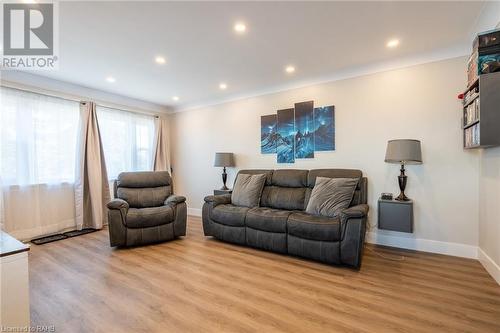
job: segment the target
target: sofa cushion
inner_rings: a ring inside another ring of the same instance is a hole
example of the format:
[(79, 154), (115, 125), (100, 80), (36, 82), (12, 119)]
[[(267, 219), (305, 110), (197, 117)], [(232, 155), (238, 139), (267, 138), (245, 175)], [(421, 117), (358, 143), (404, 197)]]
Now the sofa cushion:
[(230, 204), (222, 204), (218, 205), (211, 210), (211, 219), (218, 223), (229, 226), (241, 227), (245, 226), (245, 219), (246, 215), (250, 208), (245, 207), (241, 207)]
[(174, 218), (174, 212), (171, 206), (161, 206), (160, 207), (140, 208), (130, 208), (127, 213), (125, 225), (129, 228), (144, 228), (157, 226), (173, 222)]
[(296, 188), (292, 188), (273, 186), (266, 186), (263, 190), (260, 205), (266, 207), (278, 209), (295, 210), (304, 210), (305, 194), (306, 188), (302, 187)]
[(167, 186), (171, 185), (171, 177), (167, 171), (143, 171), (139, 172), (123, 172), (119, 174), (115, 184), (119, 187), (139, 188), (154, 187)]
[(240, 170), (237, 175), (237, 176), (240, 174), (248, 174), (252, 175), (259, 174), (265, 174), (266, 176), (266, 184), (264, 185), (268, 186), (272, 185), (272, 175), (274, 170), (264, 169), (249, 169), (247, 170), (243, 169), (245, 170)]
[(264, 174), (251, 175), (247, 174), (239, 174), (235, 182), (231, 198), (232, 205), (247, 207), (254, 207), (258, 206), (260, 201), (262, 192), (266, 179), (266, 175)]
[(340, 226), (340, 219), (321, 216), (316, 216), (300, 212), (294, 212), (289, 217), (287, 223), (287, 230), (288, 234), (300, 238), (319, 241), (337, 241), (341, 239)]
[(246, 218), (246, 226), (254, 229), (264, 231), (278, 233), (286, 233), (286, 225), (288, 217), (292, 212), (291, 211), (274, 209), (270, 208), (260, 207), (250, 209), (247, 213)]
[(116, 197), (124, 200), (133, 208), (157, 207), (163, 205), (165, 201), (170, 195), (170, 186), (163, 186), (159, 187), (134, 188), (122, 187), (118, 187)]
[(359, 180), (358, 178), (333, 178), (317, 177), (315, 186), (312, 190), (311, 195), (306, 210), (307, 213), (317, 215), (336, 217), (340, 214), (342, 210), (348, 208)]
[[(313, 188), (315, 185), (316, 179), (317, 177), (336, 178), (361, 178), (363, 173), (359, 170), (351, 169), (314, 169), (309, 171), (308, 175), (307, 184), (308, 187)], [(358, 185), (358, 189), (360, 189), (359, 187)]]
[(286, 169), (281, 169), (279, 170), (275, 170), (272, 175), (272, 185), (276, 186), (285, 187), (291, 187), (295, 188), (302, 187), (307, 187), (307, 182), (308, 170)]

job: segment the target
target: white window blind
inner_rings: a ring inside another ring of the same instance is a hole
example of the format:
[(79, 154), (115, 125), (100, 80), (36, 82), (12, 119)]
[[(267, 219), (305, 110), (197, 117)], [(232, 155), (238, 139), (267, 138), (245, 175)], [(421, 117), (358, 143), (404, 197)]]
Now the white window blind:
[(1, 87), (0, 104), (0, 169), (3, 185), (61, 184), (74, 182), (78, 127), (79, 123), (79, 103), (62, 99), (5, 87)]
[(97, 113), (100, 132), (102, 140), (107, 170), (109, 179), (115, 179), (120, 172), (129, 171), (147, 171), (152, 170), (152, 165), (154, 149), (155, 116), (139, 114), (121, 110), (97, 106)]

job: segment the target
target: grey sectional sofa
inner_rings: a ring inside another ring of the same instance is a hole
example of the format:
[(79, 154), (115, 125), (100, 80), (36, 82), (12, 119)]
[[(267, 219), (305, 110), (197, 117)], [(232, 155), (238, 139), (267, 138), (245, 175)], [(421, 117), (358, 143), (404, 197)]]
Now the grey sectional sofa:
[[(361, 264), (368, 209), (367, 200), (367, 180), (359, 170), (341, 169), (300, 170), (284, 169), (282, 170), (241, 170), (239, 174), (266, 174), (266, 181), (262, 194), (259, 207), (252, 208), (240, 207), (231, 204), (231, 195), (206, 196), (202, 213), (204, 234), (225, 241), (280, 253), (294, 255), (319, 261), (330, 264), (340, 264), (359, 268)], [(317, 176), (332, 178), (359, 178), (358, 185), (349, 208), (343, 211), (339, 217), (335, 218), (305, 214), (305, 210)]]
[(110, 242), (110, 246), (133, 246), (170, 240), (186, 234), (187, 207), (185, 202), (186, 198), (182, 196), (173, 195), (171, 177), (168, 172), (121, 172), (114, 184), (114, 199), (107, 204)]

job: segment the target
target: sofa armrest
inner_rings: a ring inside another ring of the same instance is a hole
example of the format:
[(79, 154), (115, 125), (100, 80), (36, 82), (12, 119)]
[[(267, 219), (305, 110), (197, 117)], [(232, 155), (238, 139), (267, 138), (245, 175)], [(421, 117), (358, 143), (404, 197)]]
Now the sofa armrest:
[(117, 198), (116, 198), (111, 201), (107, 203), (108, 210), (109, 209), (118, 210), (125, 209), (125, 211), (128, 211), (129, 207), (129, 205), (125, 200)]
[(213, 204), (214, 207), (221, 204), (230, 204), (231, 202), (231, 194), (226, 194), (222, 195), (214, 195), (206, 196), (204, 199), (205, 202), (209, 204)]
[(182, 203), (186, 201), (186, 197), (178, 195), (171, 195), (165, 200), (164, 204), (167, 205), (176, 205)]
[(369, 208), (368, 204), (360, 204), (343, 210), (340, 215), (342, 234), (340, 248), (340, 255), (342, 263), (353, 267), (359, 269), (361, 264), (366, 227), (366, 220)]
[(347, 220), (351, 218), (361, 218), (366, 217), (368, 213), (369, 207), (367, 204), (358, 204), (360, 205), (353, 206), (346, 209), (341, 212), (341, 219), (346, 221)]
[(129, 208), (129, 204), (124, 200), (116, 198), (107, 203), (108, 211), (108, 223), (110, 242), (110, 246), (121, 246), (126, 245), (126, 237), (127, 233), (126, 222), (126, 218)]

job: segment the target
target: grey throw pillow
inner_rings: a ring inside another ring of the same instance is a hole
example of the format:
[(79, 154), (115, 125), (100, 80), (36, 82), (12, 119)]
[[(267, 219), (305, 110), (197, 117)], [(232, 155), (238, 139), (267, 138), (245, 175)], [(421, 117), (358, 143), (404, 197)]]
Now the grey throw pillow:
[(260, 199), (261, 195), (266, 179), (266, 174), (249, 175), (251, 174), (239, 174), (236, 179), (231, 197), (232, 204), (238, 206), (250, 207), (250, 208), (259, 206)]
[(331, 217), (337, 217), (344, 209), (348, 208), (354, 194), (358, 182), (358, 178), (333, 178), (317, 177), (306, 210), (307, 213), (315, 215), (319, 215)]

